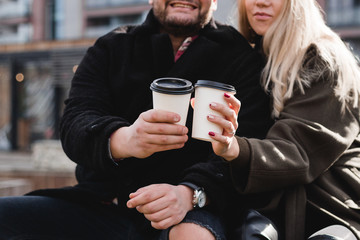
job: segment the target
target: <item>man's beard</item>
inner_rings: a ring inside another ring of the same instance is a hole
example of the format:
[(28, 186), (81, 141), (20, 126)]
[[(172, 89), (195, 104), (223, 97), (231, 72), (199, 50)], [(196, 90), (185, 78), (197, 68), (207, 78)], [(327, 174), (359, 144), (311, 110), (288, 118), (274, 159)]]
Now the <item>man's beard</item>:
[(168, 17), (165, 12), (155, 12), (155, 16), (157, 16), (157, 18), (165, 31), (170, 34), (176, 36), (189, 36), (197, 34), (201, 28), (202, 29), (209, 21), (209, 19), (208, 15), (199, 15), (197, 19), (191, 19), (193, 20), (185, 19), (187, 20), (181, 19), (176, 18), (178, 17)]

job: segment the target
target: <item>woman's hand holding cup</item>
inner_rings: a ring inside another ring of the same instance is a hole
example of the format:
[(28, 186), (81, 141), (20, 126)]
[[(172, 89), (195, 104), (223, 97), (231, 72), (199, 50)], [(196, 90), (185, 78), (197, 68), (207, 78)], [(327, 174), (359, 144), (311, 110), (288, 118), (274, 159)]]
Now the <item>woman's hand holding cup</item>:
[(216, 115), (211, 114), (207, 116), (208, 121), (215, 123), (223, 128), (222, 134), (214, 132), (209, 131), (209, 136), (213, 139), (212, 144), (213, 150), (217, 155), (222, 157), (226, 160), (230, 161), (236, 158), (239, 154), (239, 147), (236, 138), (234, 137), (238, 126), (237, 118), (240, 110), (241, 105), (240, 101), (230, 94), (224, 92), (224, 99), (228, 104), (227, 106), (222, 104), (216, 103), (211, 103), (210, 106), (211, 109), (220, 113), (225, 117), (220, 117)]
[(229, 161), (235, 159), (239, 153), (239, 147), (236, 139), (234, 136), (238, 126), (237, 119), (240, 108), (240, 101), (235, 97), (236, 91), (234, 87), (230, 85), (218, 82), (203, 80), (198, 80), (195, 86), (195, 99), (191, 99), (191, 104), (194, 109), (192, 133), (192, 137), (197, 139), (211, 142), (214, 152), (218, 155)]

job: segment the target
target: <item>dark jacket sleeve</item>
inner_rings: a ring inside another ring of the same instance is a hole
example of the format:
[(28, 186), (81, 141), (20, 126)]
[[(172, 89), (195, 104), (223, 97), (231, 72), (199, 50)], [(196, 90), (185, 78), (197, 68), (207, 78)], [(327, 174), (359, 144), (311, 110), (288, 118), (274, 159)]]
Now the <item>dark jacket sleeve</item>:
[(61, 122), (60, 129), (61, 139), (65, 153), (75, 162), (81, 165), (92, 169), (103, 170), (109, 168), (114, 168), (116, 165), (112, 162), (108, 156), (107, 147), (108, 139), (113, 131), (119, 127), (129, 125), (129, 123), (124, 119), (114, 116), (109, 91), (109, 83), (107, 82), (108, 76), (107, 68), (110, 51), (105, 43), (108, 36), (104, 36), (97, 41), (93, 47), (89, 48), (77, 70), (73, 78), (69, 97), (65, 102), (66, 106), (64, 112)]
[[(260, 77), (262, 66), (262, 57), (253, 51), (246, 41), (239, 39), (239, 43), (243, 48), (229, 66), (228, 70), (224, 77), (228, 83), (234, 85), (237, 92), (236, 96), (241, 102), (241, 109), (238, 118), (239, 127), (236, 134), (239, 136), (257, 138), (264, 138), (268, 130), (272, 123), (270, 109), (269, 97), (262, 88), (260, 82)], [(197, 164), (186, 170), (185, 174), (184, 181), (192, 182), (204, 188), (210, 200), (210, 207), (218, 211), (223, 212), (227, 206), (234, 206), (230, 204), (234, 199), (234, 189), (232, 185), (230, 176), (229, 163), (217, 156), (212, 152), (208, 162)]]

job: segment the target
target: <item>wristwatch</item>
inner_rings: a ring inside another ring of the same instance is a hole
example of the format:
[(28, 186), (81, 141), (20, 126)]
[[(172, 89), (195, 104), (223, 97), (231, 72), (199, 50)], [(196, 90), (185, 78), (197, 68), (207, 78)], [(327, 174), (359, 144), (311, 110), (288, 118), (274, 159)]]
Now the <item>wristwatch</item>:
[(183, 182), (179, 184), (182, 185), (184, 185), (189, 187), (193, 189), (194, 190), (192, 203), (194, 208), (203, 208), (205, 205), (207, 200), (205, 192), (203, 188), (196, 185), (192, 183), (188, 182)]

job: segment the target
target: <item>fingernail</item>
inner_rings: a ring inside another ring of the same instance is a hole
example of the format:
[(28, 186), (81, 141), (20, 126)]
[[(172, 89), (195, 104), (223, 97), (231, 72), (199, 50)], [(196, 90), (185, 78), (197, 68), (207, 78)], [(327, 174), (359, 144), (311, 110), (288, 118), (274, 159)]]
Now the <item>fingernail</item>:
[(214, 117), (215, 116), (211, 115), (206, 116), (210, 119), (214, 119)]
[(210, 103), (210, 107), (216, 107), (218, 105), (215, 103)]
[(175, 116), (174, 119), (175, 122), (179, 122), (180, 121), (180, 117), (179, 116)]
[(215, 134), (216, 133), (212, 132), (207, 133), (211, 136), (215, 136)]
[(230, 98), (230, 95), (228, 93), (224, 93), (224, 95), (226, 98)]

